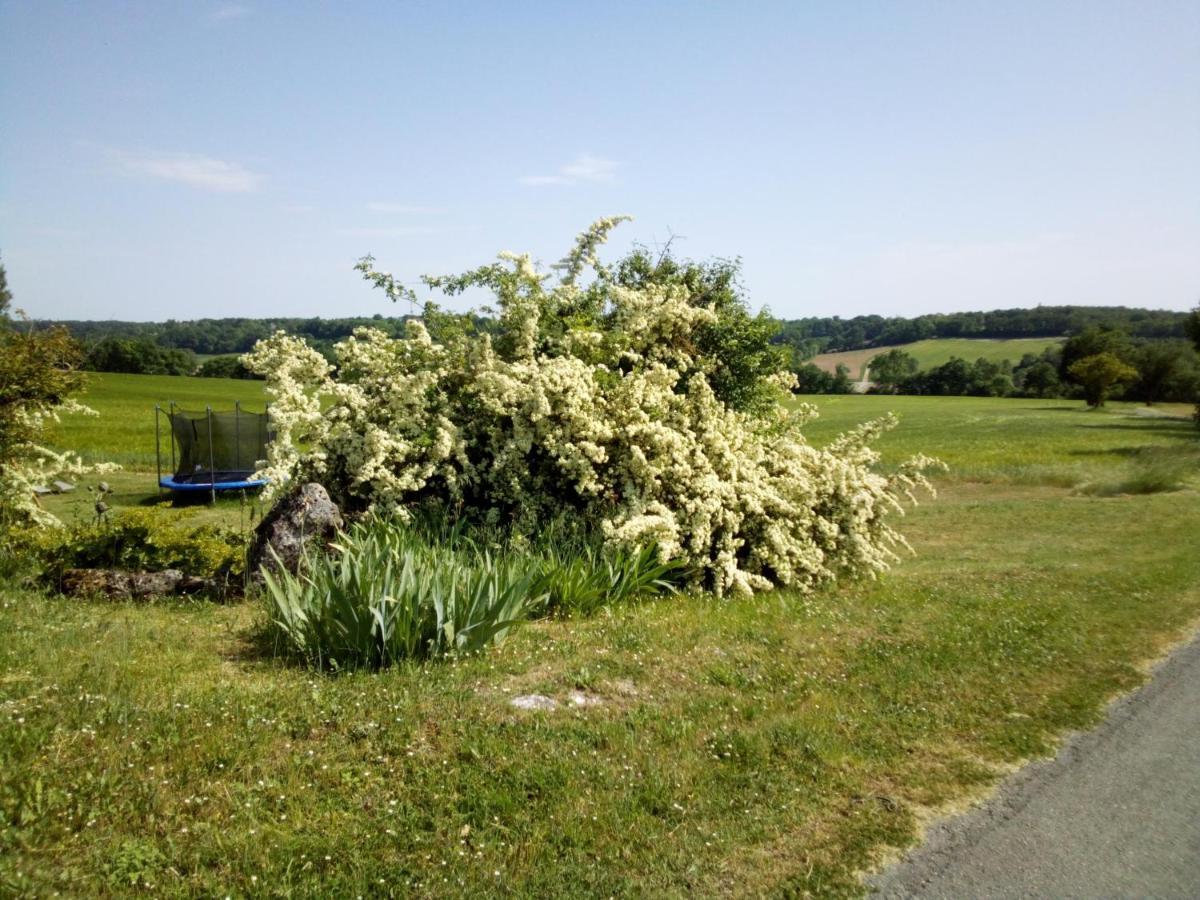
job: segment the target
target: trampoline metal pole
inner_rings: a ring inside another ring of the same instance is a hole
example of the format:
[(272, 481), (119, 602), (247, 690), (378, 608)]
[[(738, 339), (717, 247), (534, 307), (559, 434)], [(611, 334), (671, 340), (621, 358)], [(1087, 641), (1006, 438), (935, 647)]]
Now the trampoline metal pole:
[(235, 401), (235, 463), (234, 470), (241, 473), (240, 460), (240, 401)]
[(210, 405), (206, 409), (207, 413), (208, 435), (209, 454), (210, 464), (210, 489), (211, 501), (215, 505), (216, 494), (215, 493), (215, 475), (213, 449), (212, 418), (212, 409)]
[(155, 432), (156, 454), (156, 464), (158, 483), (158, 491), (159, 499), (162, 500), (161, 456), (160, 423), (160, 415), (161, 411), (160, 407), (157, 403), (155, 406)]
[(171, 471), (173, 478), (177, 471), (176, 452), (176, 442), (174, 426), (174, 409), (175, 405), (174, 401), (169, 401), (169, 417), (171, 444)]

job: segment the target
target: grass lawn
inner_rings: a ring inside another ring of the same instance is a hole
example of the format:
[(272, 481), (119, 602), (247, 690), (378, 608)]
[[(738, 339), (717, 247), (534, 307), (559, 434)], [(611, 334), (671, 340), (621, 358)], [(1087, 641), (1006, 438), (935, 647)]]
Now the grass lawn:
[[(1048, 347), (1062, 343), (1062, 338), (1023, 338), (1014, 339), (930, 339), (897, 346), (902, 350), (915, 357), (923, 370), (944, 364), (952, 357), (958, 357), (973, 363), (981, 357), (994, 362), (1006, 360), (1016, 365), (1026, 353), (1039, 355)], [(847, 365), (854, 380), (867, 379), (867, 365), (873, 357), (893, 348), (884, 347), (817, 355), (810, 362), (832, 373), (839, 363)]]
[[(784, 594), (724, 602), (681, 596), (584, 620), (537, 622), (486, 656), (369, 674), (322, 676), (274, 660), (254, 639), (257, 606), (175, 601), (141, 605), (65, 600), (10, 587), (0, 590), (0, 888), (15, 894), (113, 894), (144, 888), (171, 895), (326, 896), (854, 895), (860, 871), (916, 838), (930, 811), (963, 804), (1020, 761), (1050, 752), (1062, 731), (1095, 723), (1107, 698), (1142, 681), (1144, 666), (1200, 619), (1200, 491), (1094, 497), (1061, 485), (1122, 481), (1146, 465), (1195, 461), (1198, 433), (1187, 421), (1140, 416), (1131, 406), (1093, 413), (1073, 404), (957, 398), (821, 397), (824, 416), (809, 429), (816, 441), (889, 408), (903, 423), (881, 443), (891, 460), (917, 449), (941, 455), (955, 466), (936, 499), (914, 508), (901, 525), (917, 552), (876, 582), (848, 583), (808, 598)], [(525, 713), (508, 705), (513, 695), (538, 691), (565, 701), (578, 690), (600, 703)]]
[(1194, 407), (1181, 404), (1162, 404), (1149, 408), (1137, 404), (1112, 402), (1100, 410), (1089, 410), (1081, 401), (993, 398), (856, 395), (834, 396), (798, 397), (796, 401), (816, 404), (821, 415), (807, 426), (806, 433), (814, 443), (821, 443), (867, 419), (894, 412), (901, 424), (883, 436), (876, 446), (883, 452), (885, 467), (921, 451), (938, 457), (950, 465), (949, 479), (1066, 487), (1117, 484), (1152, 467), (1178, 468), (1186, 477), (1200, 472), (1200, 441), (1190, 417)]

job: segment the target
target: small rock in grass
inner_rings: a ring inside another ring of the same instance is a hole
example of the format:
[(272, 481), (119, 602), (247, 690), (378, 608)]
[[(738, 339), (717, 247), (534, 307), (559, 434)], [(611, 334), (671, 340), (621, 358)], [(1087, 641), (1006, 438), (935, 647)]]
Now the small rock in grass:
[(578, 707), (601, 705), (603, 701), (600, 697), (579, 691), (574, 691), (569, 694), (569, 699), (572, 704)]
[(60, 587), (66, 595), (101, 595), (113, 597), (127, 596), (131, 594), (130, 573), (117, 570), (79, 569), (69, 569), (63, 575)]
[(75, 485), (61, 480), (56, 480), (52, 482), (52, 488), (55, 493), (67, 493), (75, 490)]
[(532, 710), (553, 710), (557, 708), (558, 704), (554, 699), (543, 695), (535, 694), (516, 696), (510, 701), (511, 705), (519, 709)]
[(184, 576), (180, 570), (167, 569), (159, 572), (133, 572), (128, 575), (131, 596), (138, 598), (145, 598), (170, 594), (174, 593)]
[(227, 582), (220, 577), (206, 578), (185, 575), (181, 571), (172, 569), (156, 572), (146, 572), (99, 569), (69, 569), (64, 573), (59, 586), (65, 595), (95, 595), (121, 599), (127, 598), (146, 599), (158, 596), (202, 594), (222, 600), (240, 593), (240, 582)]

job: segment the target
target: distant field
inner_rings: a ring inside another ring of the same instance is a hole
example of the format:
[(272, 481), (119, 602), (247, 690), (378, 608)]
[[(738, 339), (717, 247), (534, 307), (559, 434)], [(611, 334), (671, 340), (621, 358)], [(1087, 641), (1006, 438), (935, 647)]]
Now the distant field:
[[(981, 357), (997, 363), (1006, 359), (1015, 364), (1027, 353), (1039, 354), (1049, 347), (1063, 342), (1061, 338), (1030, 338), (1009, 340), (987, 339), (934, 339), (899, 345), (898, 348), (916, 357), (922, 370), (942, 365), (952, 357), (958, 357), (973, 362)], [(810, 362), (829, 372), (834, 372), (838, 364), (845, 364), (850, 368), (851, 376), (857, 380), (863, 380), (867, 378), (866, 366), (873, 357), (894, 348), (883, 347), (817, 355)]]
[(885, 468), (919, 452), (935, 456), (950, 465), (950, 480), (1071, 487), (1125, 479), (1148, 466), (1163, 464), (1191, 468), (1194, 476), (1200, 473), (1200, 437), (1189, 417), (1193, 407), (1182, 404), (1162, 404), (1150, 410), (1138, 404), (1111, 402), (1102, 410), (1090, 410), (1080, 401), (1058, 400), (868, 395), (816, 395), (796, 398), (816, 405), (821, 415), (804, 429), (810, 440), (818, 446), (861, 422), (894, 412), (900, 426), (882, 436), (876, 445), (883, 455)]
[(64, 416), (61, 424), (52, 431), (51, 442), (56, 448), (76, 451), (87, 461), (113, 461), (133, 470), (150, 471), (155, 468), (155, 404), (166, 406), (171, 400), (189, 409), (203, 409), (209, 404), (215, 409), (231, 409), (238, 400), (250, 410), (261, 411), (265, 402), (264, 383), (259, 381), (172, 376), (161, 376), (97, 373), (88, 376), (88, 387), (80, 399), (99, 413), (99, 418), (76, 415)]

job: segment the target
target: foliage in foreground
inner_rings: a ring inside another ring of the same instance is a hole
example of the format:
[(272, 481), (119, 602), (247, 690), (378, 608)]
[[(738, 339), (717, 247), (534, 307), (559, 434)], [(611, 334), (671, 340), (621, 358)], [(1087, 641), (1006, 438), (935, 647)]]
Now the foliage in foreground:
[(212, 577), (218, 574), (240, 575), (244, 566), (246, 536), (235, 529), (208, 524), (195, 526), (186, 521), (182, 511), (165, 508), (124, 509), (102, 520), (76, 524), (38, 536), (36, 545), (38, 557), (46, 577), (53, 582), (68, 568), (110, 568), (139, 571), (179, 570), (189, 576)]
[[(277, 435), (264, 473), (276, 488), (296, 479), (319, 481), (345, 506), (406, 518), (414, 506), (431, 500), (528, 536), (559, 516), (573, 517), (613, 547), (658, 546), (664, 558), (682, 561), (696, 583), (720, 593), (761, 591), (779, 585), (809, 590), (842, 574), (871, 574), (886, 568), (902, 538), (886, 521), (931, 462), (919, 456), (889, 478), (875, 473), (870, 441), (893, 423), (878, 419), (817, 450), (799, 432), (814, 411), (810, 406), (789, 412), (763, 400), (789, 383), (766, 324), (749, 315), (727, 265), (668, 265), (640, 257), (606, 267), (596, 253), (619, 219), (606, 219), (581, 236), (553, 282), (527, 255), (501, 254), (500, 261), (453, 278), (427, 278), (426, 285), (454, 294), (473, 287), (490, 290), (497, 297), (498, 317), (485, 333), (470, 316), (454, 317), (427, 306), (423, 321), (410, 321), (405, 340), (365, 328), (336, 347), (337, 375), (319, 352), (279, 332), (244, 358), (248, 367), (267, 377)], [(366, 259), (359, 265), (365, 276), (395, 300), (413, 294)]]
[(59, 520), (39, 506), (34, 488), (58, 477), (80, 475), (87, 471), (111, 471), (112, 465), (85, 466), (73, 452), (54, 452), (43, 445), (46, 427), (64, 412), (91, 413), (89, 409), (71, 398), (83, 385), (83, 377), (79, 370), (82, 354), (81, 348), (61, 327), (39, 332), (10, 321), (6, 313), (9, 295), (6, 286), (4, 306), (0, 308), (0, 526), (57, 525)]
[(670, 588), (668, 577), (678, 566), (658, 561), (655, 548), (607, 553), (593, 546), (557, 548), (548, 540), (539, 548), (518, 548), (472, 539), (461, 529), (443, 527), (436, 533), (401, 522), (375, 519), (355, 525), (338, 539), (329, 554), (307, 554), (297, 575), (285, 571), (264, 574), (270, 632), (285, 650), (320, 668), (384, 667), (401, 660), (473, 653), (503, 639), (512, 628), (533, 614), (550, 609), (584, 613)]

